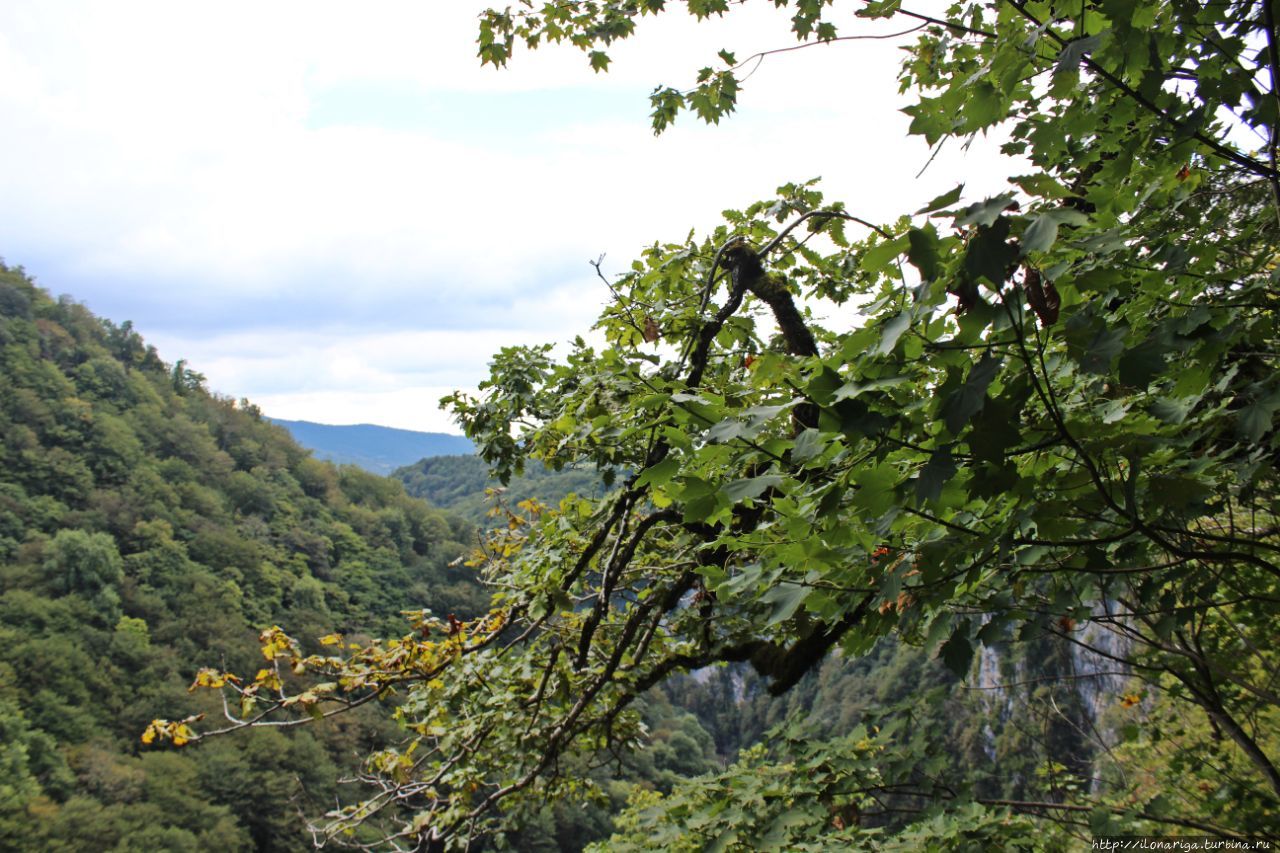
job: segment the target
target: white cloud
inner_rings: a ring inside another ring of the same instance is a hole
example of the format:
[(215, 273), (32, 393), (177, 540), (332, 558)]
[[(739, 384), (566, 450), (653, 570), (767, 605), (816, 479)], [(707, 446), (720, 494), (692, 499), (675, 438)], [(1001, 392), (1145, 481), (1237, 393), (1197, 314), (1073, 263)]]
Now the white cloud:
[[(338, 420), (355, 405), (401, 427), (421, 414), (404, 388), (477, 383), (488, 353), (505, 334), (557, 341), (586, 328), (604, 295), (586, 261), (607, 252), (606, 269), (621, 270), (642, 246), (715, 224), (721, 210), (766, 196), (780, 183), (822, 175), (828, 194), (870, 220), (894, 217), (961, 181), (999, 174), (986, 159), (946, 150), (921, 181), (912, 180), (929, 153), (906, 133), (894, 79), (899, 54), (892, 42), (849, 42), (771, 56), (744, 86), (740, 115), (713, 129), (683, 115), (675, 128), (656, 140), (647, 127), (645, 93), (657, 82), (685, 86), (721, 46), (747, 54), (791, 43), (785, 16), (764, 3), (696, 27), (679, 12), (643, 21), (638, 39), (617, 45), (610, 74), (594, 75), (572, 47), (520, 53), (505, 72), (478, 67), (473, 21), (485, 2), (351, 4), (347, 2), (190, 4), (55, 0), (0, 7), (0, 128), (7, 154), (0, 166), (2, 256), (25, 265), (55, 292), (68, 291), (117, 321), (131, 316), (168, 359), (188, 358), (219, 391), (305, 412), (310, 420)], [(363, 93), (382, 98), (378, 110), (420, 113), (420, 121), (378, 123), (376, 115), (354, 116)]]
[(285, 328), (225, 332), (197, 337), (182, 335), (152, 335), (148, 341), (173, 358), (183, 357), (204, 375), (211, 390), (249, 399), (274, 417), (334, 423), (369, 423), (431, 431), (458, 431), (437, 407), (437, 400), (456, 389), (475, 394), (478, 382), (487, 375), (490, 357), (504, 346), (551, 344), (562, 354), (573, 336), (586, 331), (599, 307), (563, 288), (551, 293), (548, 299), (516, 303), (513, 315), (522, 305), (539, 318), (522, 327), (479, 326), (465, 330), (371, 332), (348, 328), (315, 329)]
[(426, 432), (459, 433), (460, 429), (447, 413), (438, 409), (438, 399), (459, 389), (450, 386), (402, 386), (387, 390), (352, 390), (298, 391), (264, 394), (250, 399), (269, 416), (288, 420), (301, 420), (332, 424), (372, 424)]

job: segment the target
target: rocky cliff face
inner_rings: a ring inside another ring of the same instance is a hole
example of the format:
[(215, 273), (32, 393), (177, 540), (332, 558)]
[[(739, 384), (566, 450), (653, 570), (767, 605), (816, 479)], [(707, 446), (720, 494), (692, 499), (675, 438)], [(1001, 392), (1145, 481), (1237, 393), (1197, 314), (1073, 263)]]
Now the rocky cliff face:
[[(987, 717), (981, 748), (988, 758), (1007, 770), (1010, 786), (1015, 789), (1028, 780), (1028, 774), (1066, 773), (1092, 788), (1098, 783), (1094, 763), (1115, 738), (1107, 711), (1124, 693), (1132, 674), (1124, 662), (1131, 649), (1122, 635), (1093, 620), (1083, 625), (1070, 625), (1067, 636), (1050, 636), (1029, 642), (982, 648), (978, 655), (973, 680), (977, 701)], [(1044, 760), (1044, 755), (1059, 756), (1060, 767)]]

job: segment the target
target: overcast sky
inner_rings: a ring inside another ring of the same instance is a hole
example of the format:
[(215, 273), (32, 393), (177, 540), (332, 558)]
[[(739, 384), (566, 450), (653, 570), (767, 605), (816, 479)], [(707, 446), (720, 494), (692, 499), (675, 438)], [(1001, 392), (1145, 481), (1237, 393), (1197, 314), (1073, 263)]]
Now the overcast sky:
[[(435, 401), (453, 388), (473, 388), (486, 373), (488, 356), (503, 344), (565, 341), (588, 329), (607, 293), (587, 261), (605, 253), (605, 272), (622, 272), (643, 245), (715, 226), (719, 211), (765, 197), (779, 184), (822, 176), (824, 191), (866, 219), (890, 219), (967, 179), (970, 197), (1001, 188), (990, 162), (952, 146), (916, 181), (929, 155), (922, 141), (908, 138), (895, 78), (900, 51), (893, 41), (859, 41), (816, 47), (769, 58), (743, 88), (740, 113), (719, 127), (703, 127), (687, 114), (660, 138), (649, 131), (647, 94), (658, 83), (687, 87), (722, 47), (739, 56), (792, 43), (785, 18), (763, 2), (698, 26), (680, 11), (642, 22), (638, 38), (614, 48), (611, 73), (597, 76), (571, 47), (520, 54), (503, 72), (481, 67), (475, 57), (475, 17), (486, 2), (178, 2), (11, 0), (0, 5), (0, 256), (55, 294), (68, 294), (116, 322), (129, 319), (170, 363), (184, 357), (221, 394), (249, 398), (275, 417), (456, 432)], [(843, 34), (893, 31), (850, 18)]]

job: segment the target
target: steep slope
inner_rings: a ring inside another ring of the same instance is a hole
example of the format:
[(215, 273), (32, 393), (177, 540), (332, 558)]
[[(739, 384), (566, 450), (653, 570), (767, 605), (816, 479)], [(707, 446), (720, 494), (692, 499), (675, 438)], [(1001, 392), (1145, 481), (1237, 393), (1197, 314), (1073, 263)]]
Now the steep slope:
[(299, 814), (321, 812), (342, 795), (334, 780), (350, 769), (350, 757), (391, 734), (375, 713), (291, 734), (269, 732), (177, 752), (145, 749), (138, 736), (151, 717), (222, 711), (185, 690), (198, 666), (260, 667), (255, 638), (261, 628), (278, 622), (305, 641), (337, 628), (352, 634), (403, 632), (398, 610), (425, 607), (464, 614), (484, 608), (486, 599), (468, 570), (447, 565), (468, 548), (469, 525), (407, 497), (398, 482), (316, 460), (253, 406), (210, 394), (182, 361), (170, 369), (131, 327), (98, 319), (72, 300), (53, 300), (17, 270), (0, 265), (0, 849), (119, 850), (292, 850), (310, 847)]
[[(501, 486), (498, 481), (490, 478), (487, 464), (476, 455), (443, 455), (423, 459), (395, 470), (391, 476), (401, 481), (410, 495), (428, 500), (431, 504), (455, 513), (476, 524), (484, 524), (494, 503), (485, 490)], [(532, 498), (554, 507), (571, 492), (585, 497), (601, 497), (609, 488), (598, 472), (579, 469), (551, 470), (537, 463), (531, 463), (522, 475), (513, 478), (500, 496), (504, 504), (513, 507), (521, 501)]]
[(271, 422), (286, 428), (298, 444), (311, 450), (317, 458), (340, 464), (353, 464), (373, 473), (385, 474), (423, 458), (454, 454), (471, 454), (474, 450), (472, 443), (463, 436), (440, 433), (420, 432), (367, 424), (349, 425), (334, 425), (270, 418)]

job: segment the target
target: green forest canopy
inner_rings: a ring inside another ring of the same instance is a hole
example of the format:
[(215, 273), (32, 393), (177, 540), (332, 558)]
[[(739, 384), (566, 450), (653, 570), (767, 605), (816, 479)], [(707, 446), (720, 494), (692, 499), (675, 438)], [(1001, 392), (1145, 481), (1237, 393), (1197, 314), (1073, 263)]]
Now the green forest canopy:
[(479, 525), (505, 524), (502, 508), (513, 509), (521, 502), (532, 498), (554, 507), (571, 494), (583, 497), (598, 498), (609, 490), (597, 469), (573, 469), (551, 470), (536, 461), (529, 461), (520, 475), (510, 478), (505, 486), (491, 476), (488, 465), (474, 454), (432, 456), (395, 470), (391, 475), (404, 484), (406, 492)]
[[(496, 592), (489, 614), (467, 623), (424, 617), (401, 639), (309, 654), (283, 631), (266, 634), (263, 654), (315, 679), (267, 701), (273, 671), (235, 684), (219, 669), (203, 673), (207, 685), (257, 700), (239, 724), (200, 729), (188, 721), (156, 720), (147, 737), (188, 739), (361, 704), (394, 689), (408, 742), (370, 754), (370, 799), (328, 816), (318, 830), (333, 838), (361, 824), (405, 845), (455, 846), (509, 829), (547, 800), (590, 794), (591, 778), (577, 771), (642, 738), (634, 700), (676, 674), (722, 663), (746, 663), (782, 694), (833, 651), (854, 659), (890, 641), (921, 647), (962, 676), (980, 655), (1035, 648), (1109, 662), (1128, 682), (1105, 698), (1122, 720), (1085, 734), (1099, 748), (1087, 763), (1045, 734), (1030, 737), (1044, 759), (1017, 799), (995, 795), (939, 757), (949, 748), (905, 706), (870, 712), (831, 740), (783, 730), (721, 773), (636, 800), (608, 848), (829, 850), (834, 846), (1060, 848), (1065, 833), (1277, 835), (1276, 491), (1276, 318), (1280, 37), (1271, 3), (962, 1), (934, 17), (898, 2), (774, 2), (793, 11), (793, 35), (806, 46), (857, 35), (867, 19), (894, 19), (919, 30), (900, 72), (913, 132), (934, 146), (954, 137), (983, 146), (998, 125), (1021, 165), (1002, 196), (966, 199), (961, 186), (895, 221), (872, 225), (806, 183), (733, 211), (708, 235), (650, 248), (612, 285), (617, 294), (596, 323), (608, 343), (597, 351), (580, 340), (561, 361), (546, 347), (509, 347), (496, 355), (481, 394), (447, 400), (483, 456), (505, 480), (530, 461), (631, 471), (608, 497), (526, 506), (487, 542), (482, 567)], [(633, 34), (638, 17), (670, 11), (662, 0), (522, 4), (481, 17), (480, 58), (503, 66), (518, 48), (568, 41), (603, 71), (611, 44)], [(690, 90), (656, 89), (653, 127), (660, 132), (684, 110), (715, 123), (734, 110), (744, 63), (724, 51)], [(823, 328), (811, 308), (856, 303), (865, 319), (854, 329)], [(693, 16), (735, 14), (725, 0), (688, 0)]]
[(472, 526), (407, 497), (395, 481), (317, 461), (250, 405), (208, 394), (199, 375), (182, 362), (168, 367), (131, 327), (100, 320), (70, 299), (53, 300), (18, 270), (0, 264), (0, 848), (8, 850), (299, 850), (311, 847), (302, 811), (321, 811), (342, 793), (335, 780), (359, 769), (349, 756), (397, 737), (395, 726), (378, 714), (352, 715), (337, 725), (286, 736), (270, 731), (184, 753), (143, 748), (138, 735), (157, 712), (220, 713), (220, 704), (186, 692), (200, 665), (215, 662), (240, 670), (255, 668), (257, 630), (280, 621), (313, 638), (337, 628), (365, 637), (400, 629), (403, 608), (428, 606), (465, 615), (486, 610), (487, 601), (468, 569), (448, 566), (472, 548)]
[[(362, 789), (338, 782), (361, 774), (363, 753), (397, 743), (403, 734), (380, 708), (368, 707), (304, 732), (262, 731), (180, 752), (140, 741), (139, 734), (157, 711), (221, 716), (218, 698), (189, 688), (205, 664), (252, 670), (261, 656), (254, 638), (275, 622), (295, 627), (317, 651), (316, 638), (337, 628), (360, 642), (402, 631), (404, 609), (470, 617), (489, 606), (473, 569), (459, 564), (476, 543), (473, 525), (406, 496), (397, 482), (317, 461), (249, 404), (212, 395), (185, 361), (168, 367), (131, 327), (100, 320), (69, 298), (53, 299), (18, 270), (0, 265), (0, 653), (0, 848), (7, 850), (129, 851), (304, 850), (314, 846), (305, 816), (354, 799)], [(589, 771), (604, 797), (593, 803), (554, 802), (521, 821), (513, 848), (523, 851), (576, 850), (611, 833), (611, 818), (638, 788), (667, 793), (685, 778), (712, 771), (779, 712), (765, 697), (726, 705), (711, 698), (737, 688), (730, 679), (684, 684), (673, 697), (699, 717), (655, 693), (643, 705), (649, 747), (622, 766)], [(454, 493), (466, 504), (483, 499), (483, 466), (475, 495)], [(377, 841), (374, 827), (355, 841)]]

